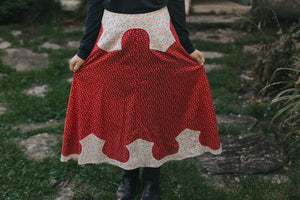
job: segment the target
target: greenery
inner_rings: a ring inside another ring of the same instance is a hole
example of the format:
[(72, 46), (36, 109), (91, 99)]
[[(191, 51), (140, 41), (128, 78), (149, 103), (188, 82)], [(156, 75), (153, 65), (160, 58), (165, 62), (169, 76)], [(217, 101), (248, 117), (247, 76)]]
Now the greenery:
[(59, 22), (62, 16), (61, 3), (57, 0), (17, 0), (13, 1), (9, 0), (1, 0), (0, 5), (0, 23), (6, 24), (19, 22), (29, 24), (53, 24)]
[(279, 120), (278, 127), (287, 126), (290, 130), (284, 133), (285, 137), (290, 136), (295, 133), (299, 135), (300, 121), (300, 64), (299, 66), (300, 58), (299, 56), (300, 50), (295, 47), (296, 43), (300, 41), (299, 33), (300, 31), (300, 22), (291, 27), (289, 32), (281, 35), (278, 41), (273, 43), (270, 45), (262, 45), (263, 49), (259, 53), (257, 62), (254, 69), (261, 78), (261, 82), (266, 85), (263, 90), (263, 94), (271, 94), (276, 95), (270, 103), (277, 105), (277, 111), (276, 113), (270, 122), (270, 126), (275, 120)]
[(271, 9), (267, 7), (263, 6), (262, 2), (258, 0), (254, 0), (250, 11), (244, 18), (244, 20), (240, 23), (236, 24), (236, 28), (247, 30), (249, 32), (254, 32), (258, 30), (262, 30), (269, 29), (277, 30), (281, 28), (277, 17), (274, 11)]

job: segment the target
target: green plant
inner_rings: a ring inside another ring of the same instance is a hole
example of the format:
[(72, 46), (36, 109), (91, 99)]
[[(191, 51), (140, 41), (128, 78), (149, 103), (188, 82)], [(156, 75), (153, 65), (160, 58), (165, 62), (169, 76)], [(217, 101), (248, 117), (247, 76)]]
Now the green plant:
[(0, 3), (0, 23), (4, 23), (17, 22), (23, 21), (29, 8), (29, 0), (17, 0), (13, 1), (9, 0), (1, 0)]
[[(253, 1), (252, 7), (246, 17), (240, 16), (244, 18), (245, 19), (241, 22), (234, 25), (239, 27), (238, 28), (246, 30), (249, 32), (256, 31), (254, 30), (271, 29), (278, 30), (278, 28), (281, 29), (281, 27), (277, 17), (275, 13), (271, 8), (265, 7), (261, 1)], [(235, 14), (239, 15), (238, 13)]]
[(0, 0), (0, 23), (6, 23), (4, 24), (15, 23), (38, 24), (50, 24), (54, 23), (59, 22), (62, 13), (60, 1), (56, 0), (42, 0), (44, 1), (36, 0), (17, 0), (13, 1), (9, 0)]
[(276, 95), (271, 102), (271, 106), (273, 104), (277, 106), (277, 111), (274, 116), (271, 120), (269, 127), (273, 124), (276, 119), (280, 119), (279, 127), (283, 126), (288, 127), (288, 130), (284, 137), (286, 138), (294, 134), (300, 134), (299, 127), (300, 129), (300, 64), (299, 49), (295, 48), (295, 43), (299, 41), (300, 23), (294, 25), (290, 30), (290, 32), (282, 36), (278, 44), (274, 48), (275, 50), (272, 49), (268, 51), (272, 53), (270, 57), (265, 58), (269, 62), (263, 62), (265, 70), (270, 68), (269, 63), (273, 64), (274, 67), (270, 69), (274, 71), (271, 76), (267, 76), (268, 80), (266, 83), (266, 85), (260, 93), (264, 94), (271, 91), (271, 93)]
[(80, 3), (77, 9), (76, 8), (76, 13), (75, 11), (77, 19), (82, 20), (80, 21), (84, 21), (86, 17), (88, 4), (88, 0), (80, 0)]
[(44, 1), (36, 0), (30, 0), (30, 8), (27, 13), (26, 18), (26, 22), (30, 24), (53, 24), (59, 22), (62, 16), (62, 11), (60, 2), (57, 0), (42, 0)]

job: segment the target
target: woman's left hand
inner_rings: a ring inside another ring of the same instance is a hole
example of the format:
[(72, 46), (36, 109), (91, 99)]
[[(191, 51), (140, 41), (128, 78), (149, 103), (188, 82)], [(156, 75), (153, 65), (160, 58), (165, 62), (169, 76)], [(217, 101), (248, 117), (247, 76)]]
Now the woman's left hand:
[(195, 51), (190, 54), (190, 55), (198, 64), (203, 65), (204, 65), (205, 61), (205, 59), (202, 53), (201, 51), (200, 53), (200, 51), (196, 49)]

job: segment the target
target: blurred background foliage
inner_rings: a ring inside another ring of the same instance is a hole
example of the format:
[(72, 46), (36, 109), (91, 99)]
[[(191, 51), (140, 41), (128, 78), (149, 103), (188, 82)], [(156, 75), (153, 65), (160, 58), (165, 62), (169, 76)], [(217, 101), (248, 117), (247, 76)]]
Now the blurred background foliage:
[(13, 0), (15, 1), (7, 0), (0, 0), (0, 23), (3, 24), (17, 23), (34, 24), (54, 24), (59, 22), (62, 17), (62, 10), (60, 2), (57, 0)]

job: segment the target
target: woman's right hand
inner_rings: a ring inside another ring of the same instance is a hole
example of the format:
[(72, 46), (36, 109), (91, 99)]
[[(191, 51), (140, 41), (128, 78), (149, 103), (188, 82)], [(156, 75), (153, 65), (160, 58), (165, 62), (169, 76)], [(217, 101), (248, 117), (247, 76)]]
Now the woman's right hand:
[(86, 60), (84, 60), (77, 55), (74, 56), (74, 57), (70, 59), (69, 63), (69, 67), (71, 71), (76, 72), (78, 71), (84, 62)]

